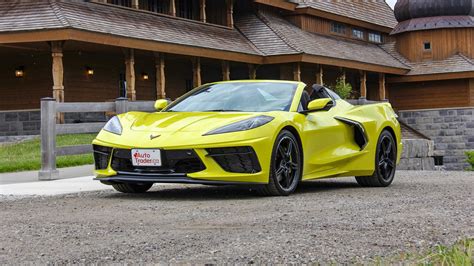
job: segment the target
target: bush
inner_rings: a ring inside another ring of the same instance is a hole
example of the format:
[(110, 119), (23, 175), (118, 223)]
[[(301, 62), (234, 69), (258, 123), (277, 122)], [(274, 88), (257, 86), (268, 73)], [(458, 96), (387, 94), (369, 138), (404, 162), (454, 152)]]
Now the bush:
[(334, 90), (342, 99), (346, 99), (350, 96), (352, 91), (352, 87), (351, 84), (345, 82), (345, 80), (341, 77), (339, 77), (336, 82), (336, 84), (334, 88)]
[(466, 152), (467, 157), (467, 161), (471, 166), (472, 167), (468, 170), (474, 171), (474, 151), (468, 151), (470, 152)]

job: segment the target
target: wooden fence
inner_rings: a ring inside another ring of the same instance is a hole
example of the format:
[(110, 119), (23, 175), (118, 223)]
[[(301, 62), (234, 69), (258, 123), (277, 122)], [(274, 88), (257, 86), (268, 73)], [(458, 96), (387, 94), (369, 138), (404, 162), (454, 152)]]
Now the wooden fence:
[(57, 124), (57, 115), (61, 113), (109, 112), (119, 114), (131, 111), (140, 111), (151, 112), (155, 111), (154, 106), (155, 101), (130, 101), (126, 98), (119, 98), (114, 102), (87, 102), (89, 103), (78, 102), (58, 103), (52, 98), (43, 98), (41, 101), (41, 169), (38, 176), (40, 180), (49, 180), (56, 179), (59, 173), (56, 167), (56, 156), (62, 156), (71, 155), (92, 153), (92, 145), (83, 145), (56, 147), (56, 136), (59, 134), (69, 134), (98, 133), (103, 127), (106, 122), (89, 123)]

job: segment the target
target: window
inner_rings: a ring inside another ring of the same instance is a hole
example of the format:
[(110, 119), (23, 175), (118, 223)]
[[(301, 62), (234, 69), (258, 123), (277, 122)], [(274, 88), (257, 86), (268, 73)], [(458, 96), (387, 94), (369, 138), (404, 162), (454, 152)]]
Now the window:
[(199, 15), (200, 9), (199, 0), (176, 0), (176, 15), (179, 17), (196, 20), (199, 20)]
[(429, 42), (424, 42), (423, 47), (425, 51), (431, 51), (431, 43)]
[(126, 7), (131, 7), (131, 0), (110, 0), (107, 2), (115, 5), (118, 5)]
[(140, 8), (140, 9), (147, 10), (153, 12), (167, 14), (170, 12), (169, 7), (170, 1), (168, 0), (140, 0), (139, 4)]
[(352, 37), (358, 39), (364, 39), (364, 32), (362, 30), (356, 29), (352, 29)]
[(381, 43), (382, 43), (382, 37), (380, 33), (369, 33), (368, 38), (370, 42)]
[(331, 25), (331, 30), (333, 33), (344, 34), (345, 34), (346, 30), (345, 28), (346, 28), (344, 24), (340, 24), (340, 23), (333, 22)]

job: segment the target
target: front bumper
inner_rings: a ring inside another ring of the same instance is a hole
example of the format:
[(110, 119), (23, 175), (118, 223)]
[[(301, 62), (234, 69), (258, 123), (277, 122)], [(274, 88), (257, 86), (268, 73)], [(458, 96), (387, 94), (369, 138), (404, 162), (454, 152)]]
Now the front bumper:
[[(142, 147), (116, 145), (98, 140), (94, 140), (95, 157), (96, 161), (96, 179), (105, 183), (130, 182), (175, 183), (208, 184), (268, 184), (268, 171), (264, 171), (269, 168), (271, 153), (268, 149), (269, 138), (260, 138), (242, 142), (217, 145), (210, 145), (195, 147), (186, 147), (180, 146), (175, 149), (171, 147), (161, 148), (165, 157), (162, 168), (139, 168), (132, 165), (130, 160), (131, 156), (130, 149)], [(193, 161), (193, 168), (177, 167), (185, 156), (183, 153), (189, 154), (187, 160), (198, 159)], [(109, 152), (107, 159), (100, 159), (98, 155), (104, 151)]]

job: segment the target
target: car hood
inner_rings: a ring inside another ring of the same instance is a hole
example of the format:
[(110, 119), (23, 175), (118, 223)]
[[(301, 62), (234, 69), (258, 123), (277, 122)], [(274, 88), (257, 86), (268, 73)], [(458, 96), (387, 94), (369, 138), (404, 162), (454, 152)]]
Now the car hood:
[(135, 131), (158, 132), (166, 133), (181, 132), (200, 132), (203, 134), (220, 127), (242, 120), (260, 115), (260, 113), (212, 112), (160, 112), (156, 113), (134, 113), (135, 118), (128, 117), (129, 120), (133, 120), (130, 130)]

